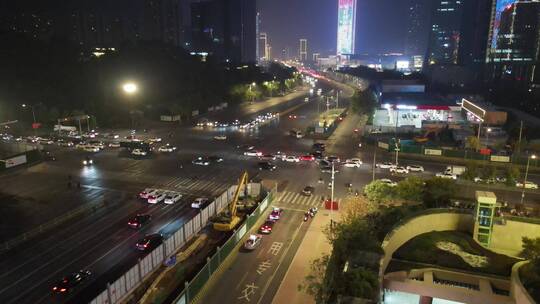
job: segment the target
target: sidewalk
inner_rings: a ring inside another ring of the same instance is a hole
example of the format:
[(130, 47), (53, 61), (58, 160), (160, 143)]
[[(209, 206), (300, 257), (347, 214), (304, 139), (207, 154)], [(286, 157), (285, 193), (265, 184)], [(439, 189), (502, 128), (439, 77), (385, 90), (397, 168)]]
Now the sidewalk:
[(331, 245), (328, 241), (323, 231), (330, 223), (330, 218), (334, 221), (338, 220), (340, 215), (339, 211), (332, 211), (331, 217), (329, 210), (321, 209), (313, 219), (306, 234), (295, 255), (286, 273), (272, 302), (274, 304), (288, 303), (289, 304), (308, 304), (315, 303), (315, 300), (309, 295), (302, 291), (298, 291), (298, 285), (303, 283), (305, 277), (309, 274), (311, 262), (315, 259), (319, 258), (324, 254), (331, 254)]

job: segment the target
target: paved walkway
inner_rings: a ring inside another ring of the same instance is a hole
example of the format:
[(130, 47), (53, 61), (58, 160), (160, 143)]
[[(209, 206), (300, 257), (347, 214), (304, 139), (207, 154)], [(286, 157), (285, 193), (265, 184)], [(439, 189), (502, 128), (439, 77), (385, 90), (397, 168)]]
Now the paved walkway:
[(309, 274), (310, 270), (311, 261), (321, 257), (322, 255), (331, 253), (331, 245), (322, 231), (329, 225), (331, 219), (334, 221), (338, 220), (340, 215), (339, 211), (332, 211), (321, 209), (313, 219), (305, 236), (293, 259), (285, 276), (281, 283), (277, 292), (273, 299), (272, 304), (279, 304), (283, 303), (292, 304), (308, 304), (315, 303), (313, 297), (298, 289), (298, 285), (303, 283), (305, 277)]

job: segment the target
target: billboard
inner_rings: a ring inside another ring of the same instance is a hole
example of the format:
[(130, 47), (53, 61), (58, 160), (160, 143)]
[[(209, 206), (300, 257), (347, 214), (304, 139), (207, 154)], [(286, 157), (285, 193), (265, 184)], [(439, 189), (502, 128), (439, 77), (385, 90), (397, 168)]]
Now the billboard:
[(497, 0), (495, 10), (494, 18), (493, 22), (493, 26), (491, 46), (492, 50), (497, 48), (497, 37), (499, 32), (501, 17), (502, 12), (506, 9), (508, 8), (509, 9), (513, 4), (517, 2), (517, 0)]
[(350, 54), (354, 54), (355, 33), (356, 13), (356, 0), (338, 0), (338, 20), (337, 43), (337, 55)]

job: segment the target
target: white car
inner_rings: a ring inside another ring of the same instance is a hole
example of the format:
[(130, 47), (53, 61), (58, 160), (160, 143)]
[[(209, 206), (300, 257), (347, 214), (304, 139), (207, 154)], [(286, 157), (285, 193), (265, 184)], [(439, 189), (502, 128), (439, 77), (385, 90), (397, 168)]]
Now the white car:
[(396, 167), (393, 163), (389, 162), (386, 162), (382, 163), (377, 163), (376, 166), (378, 168), (385, 169), (389, 169), (395, 167)]
[(299, 162), (300, 160), (299, 158), (295, 156), (290, 155), (288, 156), (284, 159), (287, 162)]
[(227, 136), (223, 135), (218, 135), (214, 136), (214, 139), (217, 140), (226, 140), (227, 138)]
[(177, 148), (174, 146), (172, 146), (168, 144), (167, 145), (161, 146), (158, 148), (159, 153), (160, 152), (166, 152), (170, 153), (175, 151)]
[(397, 186), (397, 183), (389, 179), (379, 179), (379, 181), (385, 184), (386, 184), (391, 187)]
[(399, 166), (397, 167), (393, 167), (389, 169), (390, 172), (400, 174), (408, 174), (409, 172), (409, 170), (408, 169), (404, 167)]
[(254, 150), (248, 150), (250, 151), (245, 151), (244, 154), (246, 156), (252, 156), (259, 157), (263, 155), (262, 152)]
[(457, 180), (457, 176), (458, 175), (447, 172), (438, 172), (437, 174), (436, 172), (436, 177), (442, 178), (449, 179)]
[(147, 154), (147, 152), (141, 149), (134, 149), (131, 153), (132, 155), (137, 156), (146, 156)]
[(352, 158), (354, 159), (347, 159), (344, 164), (345, 167), (356, 168), (358, 168), (363, 164), (361, 160), (357, 158)]
[(173, 204), (179, 201), (182, 197), (182, 195), (177, 193), (168, 193), (164, 200), (165, 205), (166, 204)]
[(191, 162), (195, 165), (199, 165), (206, 166), (210, 165), (210, 162), (208, 158), (203, 157), (199, 157), (195, 159)]
[(417, 165), (409, 165), (405, 168), (408, 170), (412, 172), (424, 172), (424, 170), (423, 166)]
[(99, 141), (93, 141), (89, 142), (89, 146), (90, 145), (97, 147), (101, 150), (103, 150), (105, 147), (104, 143)]
[(528, 181), (523, 184), (522, 182), (518, 182), (516, 183), (516, 187), (530, 189), (538, 189), (538, 184)]
[(100, 148), (96, 146), (87, 145), (82, 149), (86, 152), (91, 152), (96, 153), (100, 151)]
[(147, 201), (150, 204), (156, 204), (162, 201), (166, 198), (167, 194), (163, 192), (159, 193), (159, 192), (154, 195), (154, 194), (148, 196)]
[(119, 142), (112, 142), (107, 145), (111, 148), (119, 148), (121, 146)]
[(205, 207), (205, 206), (209, 201), (209, 199), (207, 198), (196, 198), (191, 205), (191, 207), (197, 209), (201, 209)]

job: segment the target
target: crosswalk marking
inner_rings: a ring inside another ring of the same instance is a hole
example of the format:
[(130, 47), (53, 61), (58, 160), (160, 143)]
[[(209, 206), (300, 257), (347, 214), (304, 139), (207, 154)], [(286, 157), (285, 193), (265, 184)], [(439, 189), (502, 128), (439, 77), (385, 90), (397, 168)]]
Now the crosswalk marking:
[[(278, 200), (278, 201), (285, 205), (294, 205), (314, 207), (323, 207), (323, 202), (320, 196), (316, 195), (308, 196), (303, 195), (299, 193), (284, 191)], [(339, 203), (341, 199), (334, 199)]]

